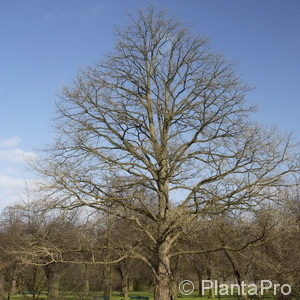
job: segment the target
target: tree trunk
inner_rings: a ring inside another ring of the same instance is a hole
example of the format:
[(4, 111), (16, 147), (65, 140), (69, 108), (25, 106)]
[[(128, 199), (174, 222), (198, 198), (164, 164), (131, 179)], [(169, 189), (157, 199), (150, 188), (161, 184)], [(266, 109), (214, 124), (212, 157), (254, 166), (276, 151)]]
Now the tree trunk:
[(56, 269), (56, 268), (55, 264), (49, 264), (44, 267), (45, 273), (47, 278), (48, 292), (48, 300), (59, 300), (59, 273)]
[(128, 278), (129, 277), (125, 276), (123, 278), (122, 276), (122, 281), (121, 285), (122, 283), (121, 290), (121, 297), (125, 299), (128, 299), (129, 296), (128, 291)]
[[(209, 261), (209, 266), (207, 268), (207, 280), (211, 280), (212, 276), (212, 272), (211, 270), (210, 263)], [(215, 294), (214, 296), (214, 291), (212, 287), (209, 291), (207, 298), (209, 299), (214, 298)]]
[(128, 298), (129, 286), (129, 278), (128, 273), (126, 269), (126, 266), (125, 268), (121, 265), (117, 267), (117, 269), (120, 275), (121, 279), (121, 291), (120, 296), (125, 299)]
[(128, 291), (130, 292), (134, 291), (133, 279), (132, 276), (129, 276), (128, 281)]
[(17, 294), (16, 284), (16, 280), (14, 279), (13, 278), (11, 285), (11, 295), (13, 295)]
[(83, 294), (84, 292), (84, 297), (88, 297), (89, 295), (90, 290), (89, 287), (89, 280), (86, 278), (84, 281), (84, 289)]
[(172, 271), (171, 288), (170, 292), (171, 296), (171, 300), (177, 300), (178, 285), (180, 280), (180, 275), (178, 270), (179, 264), (179, 257), (177, 257), (175, 261), (175, 263), (172, 267)]
[[(103, 274), (104, 282), (103, 292), (104, 300), (111, 300), (112, 294), (112, 266), (108, 264), (105, 264), (103, 270)], [(111, 215), (107, 214), (106, 217), (106, 224), (107, 228), (106, 239), (107, 247), (110, 248), (111, 238), (112, 224)], [(104, 259), (108, 261), (110, 260), (110, 253), (109, 251), (105, 251), (104, 255)]]
[(0, 270), (0, 300), (4, 300), (4, 276), (2, 272), (2, 270)]
[(103, 273), (104, 277), (104, 283), (103, 292), (104, 300), (111, 300), (112, 292), (112, 272), (111, 267), (110, 265), (106, 265), (105, 264)]
[(111, 300), (112, 292), (111, 284), (105, 284), (103, 292), (104, 300)]
[(167, 239), (165, 242), (158, 246), (158, 256), (157, 275), (158, 277), (156, 281), (155, 290), (155, 296), (154, 300), (170, 300), (171, 298), (171, 276), (170, 259), (168, 255), (170, 247), (169, 242)]
[(48, 300), (59, 300), (59, 275), (55, 273), (51, 273), (47, 276), (48, 290)]
[(129, 264), (127, 260), (120, 262), (116, 269), (119, 273), (121, 278), (121, 291), (120, 295), (123, 299), (127, 299), (129, 295), (128, 296), (129, 290)]
[(177, 289), (178, 283), (176, 279), (174, 279), (171, 281), (170, 292), (170, 299), (173, 300), (177, 300)]
[(199, 297), (202, 297), (203, 296), (202, 293), (203, 288), (202, 283), (202, 270), (201, 270), (197, 268), (196, 267), (196, 271), (198, 280), (198, 291), (199, 289), (198, 293)]
[[(233, 259), (226, 250), (225, 252), (224, 250), (224, 252), (231, 264), (233, 269), (234, 275), (241, 290), (242, 281), (241, 278), (241, 275), (236, 265), (236, 264)], [(238, 300), (242, 299), (240, 298), (242, 297), (238, 294), (237, 296)]]
[(84, 297), (88, 297), (90, 292), (89, 286), (88, 271), (88, 266), (86, 263), (84, 266), (84, 282), (83, 291)]

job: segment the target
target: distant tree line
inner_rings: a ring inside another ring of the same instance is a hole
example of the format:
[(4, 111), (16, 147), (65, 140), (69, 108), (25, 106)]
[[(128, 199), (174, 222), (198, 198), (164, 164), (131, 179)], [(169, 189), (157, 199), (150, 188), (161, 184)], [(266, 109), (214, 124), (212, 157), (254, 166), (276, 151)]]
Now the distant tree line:
[[(14, 206), (6, 208), (1, 215), (1, 263), (0, 282), (1, 290), (0, 299), (7, 299), (3, 296), (30, 292), (32, 299), (39, 299), (39, 295), (47, 292), (49, 299), (63, 299), (64, 292), (71, 292), (75, 299), (89, 299), (88, 297), (95, 294), (110, 297), (112, 291), (118, 291), (125, 300), (131, 291), (150, 291), (155, 289), (155, 280), (150, 268), (133, 256), (135, 247), (142, 247), (151, 257), (151, 249), (148, 249), (148, 242), (137, 227), (120, 218), (101, 213), (90, 215), (87, 222), (88, 211), (42, 213), (31, 207)], [(238, 251), (224, 250), (200, 254), (196, 253), (177, 257), (171, 263), (172, 279), (172, 292), (175, 300), (177, 295), (179, 283), (185, 279), (192, 280), (201, 295), (201, 282), (205, 279), (217, 280), (221, 283), (231, 282), (238, 283), (244, 282), (255, 283), (267, 279), (280, 284), (289, 283), (292, 287), (292, 295), (288, 297), (278, 294), (277, 299), (293, 297), (300, 299), (300, 202), (298, 198), (292, 197), (286, 199), (284, 206), (264, 206), (254, 218), (247, 219), (247, 216), (233, 217), (225, 215), (199, 219), (191, 232), (181, 237), (176, 244), (177, 249), (196, 249), (200, 246), (206, 249), (213, 247), (221, 241), (232, 244), (235, 248), (245, 248)], [(255, 245), (244, 247), (249, 238), (260, 240)], [(212, 290), (207, 296), (211, 298), (216, 297)], [(132, 252), (127, 251), (130, 243)], [(113, 264), (104, 264), (105, 260)]]

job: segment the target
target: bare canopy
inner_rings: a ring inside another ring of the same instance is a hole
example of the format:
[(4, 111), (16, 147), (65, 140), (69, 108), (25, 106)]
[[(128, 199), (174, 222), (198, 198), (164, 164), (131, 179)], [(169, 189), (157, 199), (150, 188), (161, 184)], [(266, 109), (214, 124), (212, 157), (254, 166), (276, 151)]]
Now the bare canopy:
[[(252, 109), (243, 102), (248, 88), (236, 74), (231, 63), (227, 62), (222, 55), (212, 52), (205, 37), (195, 36), (174, 19), (169, 19), (164, 12), (156, 12), (151, 8), (138, 14), (124, 30), (118, 30), (115, 49), (98, 64), (80, 72), (70, 88), (63, 88), (58, 106), (57, 125), (59, 136), (48, 157), (37, 168), (48, 180), (44, 182), (43, 189), (51, 192), (51, 205), (69, 209), (84, 206), (105, 212), (132, 222), (144, 235), (155, 259), (150, 258), (142, 244), (129, 249), (128, 256), (141, 259), (151, 268), (157, 282), (155, 300), (170, 300), (170, 283), (172, 279), (170, 261), (173, 256), (190, 253), (201, 253), (220, 250), (238, 250), (222, 243), (213, 245), (208, 249), (180, 249), (175, 245), (178, 238), (189, 231), (197, 220), (213, 215), (235, 210), (250, 210), (258, 207), (262, 201), (276, 199), (279, 186), (292, 184), (291, 175), (298, 171), (299, 163), (292, 151), (292, 146), (288, 137), (281, 136), (272, 130), (265, 130), (250, 122), (248, 116)], [(242, 248), (255, 243), (259, 236), (238, 247)]]

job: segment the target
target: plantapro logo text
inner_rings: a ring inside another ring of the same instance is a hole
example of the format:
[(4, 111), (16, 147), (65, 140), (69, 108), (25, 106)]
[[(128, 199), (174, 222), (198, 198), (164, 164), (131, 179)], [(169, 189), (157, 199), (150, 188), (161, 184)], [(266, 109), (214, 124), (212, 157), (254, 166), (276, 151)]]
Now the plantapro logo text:
[[(204, 296), (210, 291), (217, 295), (235, 295), (237, 294), (241, 296), (254, 295), (263, 295), (266, 293), (275, 295), (279, 294), (284, 295), (290, 295), (292, 290), (290, 284), (280, 284), (274, 283), (270, 280), (261, 280), (259, 285), (251, 283), (252, 284), (247, 284), (243, 281), (239, 284), (224, 284), (226, 283), (219, 284), (217, 280), (202, 280), (201, 294)], [(179, 290), (182, 294), (187, 295), (191, 294), (194, 290), (194, 286), (191, 281), (187, 280), (183, 280), (179, 286)]]

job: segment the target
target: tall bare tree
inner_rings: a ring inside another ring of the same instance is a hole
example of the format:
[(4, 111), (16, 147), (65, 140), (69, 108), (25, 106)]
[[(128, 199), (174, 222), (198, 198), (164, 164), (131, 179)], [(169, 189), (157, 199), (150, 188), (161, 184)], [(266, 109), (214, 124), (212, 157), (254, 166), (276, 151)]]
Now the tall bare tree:
[(180, 236), (193, 228), (193, 223), (202, 218), (209, 220), (209, 216), (237, 210), (249, 210), (257, 208), (262, 201), (276, 199), (279, 185), (293, 184), (289, 174), (299, 171), (299, 162), (293, 154), (291, 141), (273, 131), (265, 130), (250, 122), (248, 116), (252, 109), (243, 102), (248, 88), (235, 73), (233, 66), (220, 54), (213, 53), (208, 46), (207, 40), (199, 36), (195, 36), (174, 19), (169, 19), (164, 12), (157, 12), (151, 8), (138, 14), (125, 29), (117, 32), (118, 37), (114, 50), (98, 64), (79, 73), (71, 88), (63, 88), (58, 106), (57, 125), (59, 136), (48, 157), (36, 169), (49, 179), (44, 179), (43, 190), (51, 191), (51, 206), (70, 209), (85, 206), (128, 220), (146, 237), (147, 245), (139, 240), (128, 248), (124, 245), (117, 262), (128, 257), (140, 259), (150, 267), (156, 280), (155, 300), (167, 300), (171, 298), (170, 284), (172, 280), (171, 259), (180, 255), (224, 250), (228, 251), (242, 249), (259, 241), (259, 235), (238, 246), (221, 241), (208, 247), (203, 246), (198, 249), (178, 248), (176, 242)]

